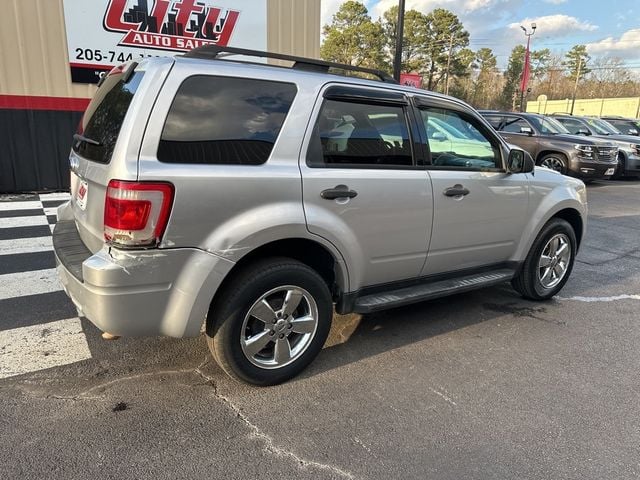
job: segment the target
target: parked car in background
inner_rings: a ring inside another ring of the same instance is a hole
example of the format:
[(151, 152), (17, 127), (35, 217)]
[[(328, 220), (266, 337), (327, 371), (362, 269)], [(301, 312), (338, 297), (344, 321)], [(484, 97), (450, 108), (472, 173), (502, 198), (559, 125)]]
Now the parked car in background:
[(479, 111), (501, 135), (509, 143), (524, 149), (531, 154), (537, 164), (557, 171), (564, 174), (580, 178), (586, 181), (608, 178), (616, 172), (618, 147), (611, 142), (593, 138), (586, 138), (582, 136), (571, 135), (567, 129), (553, 119), (539, 114), (490, 111)]
[(601, 116), (600, 118), (610, 124), (622, 133), (622, 134), (636, 136), (640, 136), (640, 120), (631, 118), (627, 118), (616, 116)]
[(619, 149), (617, 160), (618, 166), (613, 178), (620, 178), (624, 176), (635, 176), (640, 175), (640, 138), (633, 136), (623, 134), (613, 126), (604, 120), (592, 117), (585, 117), (557, 114), (552, 116), (573, 134), (605, 139), (614, 143)]
[[(230, 376), (259, 386), (280, 383), (300, 373), (320, 352), (329, 332), (334, 311), (368, 313), (509, 281), (525, 299), (548, 300), (560, 291), (569, 278), (586, 226), (587, 191), (583, 182), (534, 165), (531, 156), (518, 147), (510, 147), (473, 108), (454, 98), (400, 85), (384, 73), (338, 64), (339, 70), (375, 75), (380, 81), (330, 74), (336, 65), (318, 60), (209, 45), (175, 57), (150, 57), (115, 68), (105, 78), (85, 112), (70, 153), (71, 200), (59, 208), (52, 240), (62, 286), (83, 314), (100, 329), (116, 336), (198, 336), (204, 328), (213, 357)], [(291, 68), (233, 60), (232, 54), (290, 61)], [(441, 135), (428, 137), (432, 127)]]

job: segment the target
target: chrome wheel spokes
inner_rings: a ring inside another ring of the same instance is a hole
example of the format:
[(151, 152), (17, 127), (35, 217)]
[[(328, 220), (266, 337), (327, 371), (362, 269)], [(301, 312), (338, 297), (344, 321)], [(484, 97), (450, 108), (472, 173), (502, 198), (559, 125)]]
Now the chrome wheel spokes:
[(569, 238), (564, 233), (560, 233), (553, 236), (547, 243), (543, 249), (539, 260), (538, 269), (538, 278), (541, 284), (545, 288), (552, 288), (558, 284), (564, 277), (568, 270), (571, 257), (571, 247)]
[(242, 327), (240, 340), (243, 353), (250, 362), (258, 367), (270, 369), (283, 367), (300, 357), (310, 345), (318, 326), (318, 309), (315, 301), (309, 292), (299, 287), (287, 285), (270, 290), (260, 297), (251, 307), (245, 317)]

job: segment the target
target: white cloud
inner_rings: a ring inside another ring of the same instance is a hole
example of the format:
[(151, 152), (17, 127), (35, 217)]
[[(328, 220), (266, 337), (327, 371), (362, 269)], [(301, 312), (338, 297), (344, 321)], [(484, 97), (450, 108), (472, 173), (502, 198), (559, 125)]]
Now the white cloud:
[(538, 36), (553, 37), (561, 37), (570, 35), (575, 32), (580, 31), (595, 31), (599, 27), (586, 21), (582, 21), (578, 18), (562, 14), (557, 14), (533, 18), (526, 18), (518, 22), (509, 24), (508, 28), (520, 32), (520, 25), (529, 28), (532, 23), (536, 23), (537, 27), (536, 33)]
[[(506, 3), (508, 0), (406, 0), (406, 10), (414, 9), (427, 14), (436, 8), (444, 8), (452, 11), (458, 14), (471, 13), (482, 9), (486, 9), (502, 3)], [(379, 17), (389, 8), (398, 4), (398, 0), (379, 0), (370, 10), (373, 18)]]
[(546, 3), (557, 5), (562, 4), (567, 2), (569, 0), (542, 0)]
[(325, 25), (330, 23), (333, 15), (337, 12), (341, 4), (347, 0), (321, 0), (321, 28)]
[(587, 44), (587, 49), (589, 53), (598, 54), (604, 54), (615, 55), (626, 59), (635, 58), (640, 58), (640, 28), (636, 29), (631, 29), (625, 32), (617, 39), (613, 37), (608, 37), (599, 41)]

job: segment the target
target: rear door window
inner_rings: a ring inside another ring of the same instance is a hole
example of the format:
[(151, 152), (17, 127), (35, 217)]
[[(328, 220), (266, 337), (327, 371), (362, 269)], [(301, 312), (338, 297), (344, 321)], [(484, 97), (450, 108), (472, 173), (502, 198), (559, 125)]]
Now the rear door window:
[(295, 84), (255, 79), (223, 77), (204, 75), (197, 75), (188, 78), (181, 84), (171, 105), (162, 133), (157, 154), (158, 161), (169, 163), (198, 164), (258, 165), (265, 163), (269, 157), (297, 92)]
[[(143, 77), (143, 72), (134, 72), (130, 74), (125, 70), (107, 76), (91, 101), (84, 114), (78, 133), (85, 137), (87, 141), (75, 140), (72, 149), (79, 155), (89, 160), (107, 164), (111, 158), (123, 122), (135, 93)], [(129, 68), (136, 68), (134, 64)]]

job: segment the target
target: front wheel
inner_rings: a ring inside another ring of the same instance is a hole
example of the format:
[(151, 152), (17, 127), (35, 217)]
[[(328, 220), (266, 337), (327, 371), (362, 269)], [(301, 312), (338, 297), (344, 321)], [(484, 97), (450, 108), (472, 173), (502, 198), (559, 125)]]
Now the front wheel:
[(512, 285), (523, 297), (533, 300), (546, 300), (557, 294), (563, 287), (567, 281), (572, 270), (577, 249), (576, 235), (571, 225), (565, 220), (558, 218), (553, 218), (543, 227), (533, 244), (520, 272), (512, 281)]
[(273, 385), (286, 381), (301, 372), (319, 353), (329, 333), (333, 310), (332, 300), (326, 283), (313, 269), (295, 260), (284, 258), (275, 258), (259, 262), (246, 268), (238, 274), (222, 292), (209, 314), (213, 320), (212, 331), (208, 331), (208, 344), (214, 357), (227, 374), (237, 379), (256, 385)]
[(567, 160), (565, 156), (561, 154), (557, 153), (553, 153), (544, 156), (540, 161), (540, 165), (545, 167), (556, 171), (562, 174), (567, 174)]
[(624, 175), (626, 166), (625, 165), (625, 158), (623, 154), (622, 153), (618, 153), (617, 159), (618, 163), (617, 164), (616, 169), (612, 178), (617, 180), (622, 178)]

